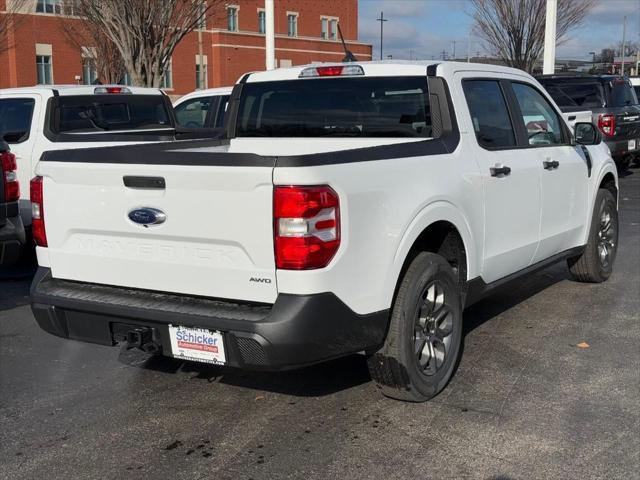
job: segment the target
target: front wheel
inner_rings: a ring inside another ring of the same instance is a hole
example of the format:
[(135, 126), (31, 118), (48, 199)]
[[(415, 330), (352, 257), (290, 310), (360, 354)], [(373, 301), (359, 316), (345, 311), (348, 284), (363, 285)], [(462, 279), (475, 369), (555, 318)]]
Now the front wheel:
[(370, 373), (384, 395), (401, 400), (420, 402), (425, 401), (442, 391), (453, 374), (460, 352), (462, 332), (462, 310), (460, 293), (457, 286), (457, 277), (448, 263), (441, 256), (421, 251), (413, 260), (403, 277), (392, 309), (389, 330), (383, 347), (368, 359)]
[(618, 243), (618, 214), (616, 201), (612, 193), (605, 189), (600, 189), (597, 195), (591, 222), (588, 242), (582, 254), (568, 260), (568, 264), (572, 277), (576, 280), (583, 282), (599, 283), (608, 279), (612, 273), (613, 265), (617, 253)]

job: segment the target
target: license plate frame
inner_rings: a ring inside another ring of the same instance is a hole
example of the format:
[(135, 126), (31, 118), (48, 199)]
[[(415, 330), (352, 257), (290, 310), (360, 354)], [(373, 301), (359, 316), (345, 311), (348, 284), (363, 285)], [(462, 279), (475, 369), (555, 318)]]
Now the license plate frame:
[(226, 365), (227, 363), (224, 336), (223, 332), (197, 327), (189, 327), (169, 324), (168, 328), (171, 350), (171, 356), (178, 359), (218, 365)]

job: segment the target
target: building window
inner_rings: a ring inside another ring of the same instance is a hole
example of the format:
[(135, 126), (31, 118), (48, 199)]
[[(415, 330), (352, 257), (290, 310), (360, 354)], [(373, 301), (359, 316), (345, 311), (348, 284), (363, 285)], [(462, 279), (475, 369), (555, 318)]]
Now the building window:
[(266, 32), (266, 15), (264, 10), (260, 10), (259, 12), (258, 10), (258, 21), (259, 33), (261, 34), (265, 34)]
[(288, 36), (292, 37), (296, 37), (297, 35), (297, 24), (298, 14), (296, 13), (289, 13), (288, 11), (287, 16), (288, 32)]
[(163, 75), (161, 84), (161, 88), (167, 89), (171, 89), (173, 88), (172, 81), (172, 61), (169, 61), (165, 69), (165, 71)]
[(227, 27), (228, 31), (234, 31), (232, 32), (238, 31), (238, 7), (233, 6), (227, 8)]
[(123, 77), (119, 83), (126, 86), (132, 86), (132, 82), (131, 75), (127, 72), (125, 72), (123, 76)]
[(336, 40), (337, 38), (337, 34), (338, 30), (337, 26), (338, 24), (338, 20), (336, 19), (330, 19), (329, 22), (329, 39), (332, 40)]
[(324, 39), (337, 40), (338, 36), (338, 27), (337, 29), (338, 22), (338, 18), (332, 17), (321, 17), (321, 38)]
[(51, 56), (47, 55), (36, 55), (37, 77), (37, 83), (47, 85), (53, 84), (52, 65)]
[(41, 13), (49, 13), (54, 14), (52, 13), (61, 14), (62, 12), (62, 0), (38, 0), (36, 4), (36, 12)]
[(201, 30), (205, 30), (206, 28), (207, 15), (208, 15), (207, 9), (207, 5), (206, 0), (201, 0), (199, 3), (199, 16), (198, 20), (197, 29)]
[(88, 85), (92, 85), (97, 79), (97, 71), (94, 60), (90, 58), (83, 58), (83, 67), (82, 78), (83, 84)]
[[(199, 62), (196, 63), (195, 74), (196, 72), (196, 89), (202, 90), (208, 88), (207, 67), (206, 56), (204, 60), (204, 65), (201, 66)], [(202, 82), (200, 75), (201, 69), (202, 67)]]

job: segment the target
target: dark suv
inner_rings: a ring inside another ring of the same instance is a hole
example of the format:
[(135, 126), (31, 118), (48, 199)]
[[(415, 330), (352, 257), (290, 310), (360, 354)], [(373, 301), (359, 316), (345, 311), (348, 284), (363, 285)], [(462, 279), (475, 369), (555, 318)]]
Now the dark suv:
[(634, 158), (640, 155), (640, 106), (635, 92), (628, 78), (611, 75), (551, 75), (537, 77), (538, 81), (544, 86), (563, 112), (591, 111), (593, 122), (601, 132), (604, 140), (611, 151), (612, 156), (620, 170), (626, 169)]
[(18, 201), (20, 194), (20, 189), (16, 174), (16, 162), (15, 155), (11, 153), (8, 146), (4, 141), (0, 140), (0, 268), (16, 262), (20, 258), (23, 246), (25, 242), (25, 234), (18, 206)]

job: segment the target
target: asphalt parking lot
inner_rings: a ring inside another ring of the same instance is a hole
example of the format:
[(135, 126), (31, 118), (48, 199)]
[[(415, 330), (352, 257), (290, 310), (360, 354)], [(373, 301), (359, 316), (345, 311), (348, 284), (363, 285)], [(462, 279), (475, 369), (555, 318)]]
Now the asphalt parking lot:
[(353, 479), (458, 478), (501, 479), (640, 478), (640, 168), (621, 179), (620, 248), (614, 274), (606, 284), (588, 285), (572, 282), (563, 264), (521, 280), (466, 311), (463, 360), (453, 381), (441, 395), (426, 404), (401, 403), (381, 397), (369, 377), (363, 357), (355, 356), (307, 369), (280, 374), (248, 373), (154, 357), (138, 352), (61, 340), (38, 329), (28, 307), (28, 278), (0, 281), (0, 479), (81, 479), (140, 478), (177, 479)]

